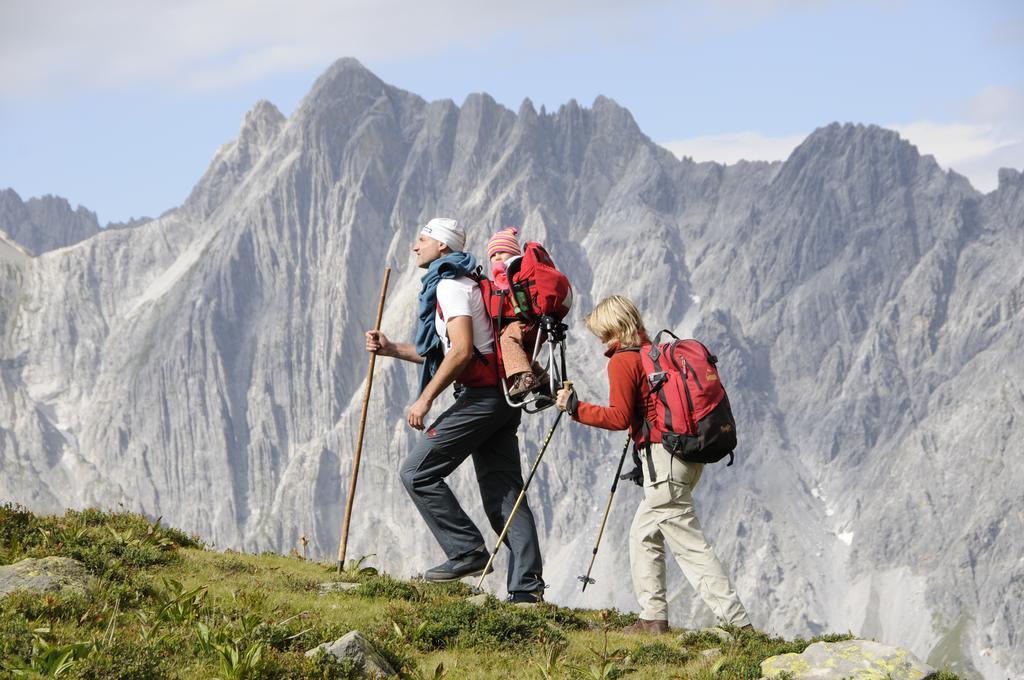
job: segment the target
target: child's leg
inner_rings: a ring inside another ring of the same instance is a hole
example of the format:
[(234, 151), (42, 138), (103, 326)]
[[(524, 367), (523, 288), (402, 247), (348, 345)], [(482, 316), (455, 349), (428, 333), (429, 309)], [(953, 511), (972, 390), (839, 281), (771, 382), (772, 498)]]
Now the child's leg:
[(522, 373), (531, 371), (531, 361), (523, 345), (523, 324), (518, 321), (513, 321), (502, 330), (499, 339), (506, 376), (510, 378)]

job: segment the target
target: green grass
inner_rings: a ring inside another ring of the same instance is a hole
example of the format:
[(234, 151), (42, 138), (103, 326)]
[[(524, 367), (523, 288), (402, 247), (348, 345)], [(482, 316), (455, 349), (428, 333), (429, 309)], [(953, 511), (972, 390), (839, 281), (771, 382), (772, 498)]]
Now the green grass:
[[(728, 644), (705, 632), (659, 637), (625, 635), (617, 630), (637, 618), (620, 612), (572, 610), (549, 605), (524, 610), (491, 598), (480, 607), (465, 602), (471, 591), (464, 583), (438, 584), (400, 581), (358, 562), (348, 567), (341, 578), (360, 584), (353, 590), (320, 596), (317, 584), (338, 579), (333, 566), (265, 553), (259, 555), (205, 550), (199, 540), (133, 513), (73, 511), (58, 517), (42, 517), (13, 506), (0, 506), (0, 565), (27, 557), (66, 556), (81, 560), (95, 579), (84, 592), (77, 594), (14, 594), (0, 600), (0, 676), (130, 680), (146, 678), (315, 678), (328, 680), (358, 677), (357, 669), (324, 657), (306, 658), (304, 652), (358, 628), (406, 678), (582, 678), (604, 677), (723, 679), (758, 678), (760, 661), (775, 654), (801, 651), (814, 640), (789, 640), (729, 629), (736, 639)], [(701, 652), (718, 647), (723, 655), (708, 661)]]

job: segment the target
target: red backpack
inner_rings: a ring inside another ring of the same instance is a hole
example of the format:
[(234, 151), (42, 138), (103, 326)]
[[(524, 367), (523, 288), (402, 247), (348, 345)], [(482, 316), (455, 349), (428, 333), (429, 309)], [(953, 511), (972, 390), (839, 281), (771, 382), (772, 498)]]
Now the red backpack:
[(572, 305), (573, 293), (568, 278), (558, 269), (542, 244), (535, 242), (526, 242), (523, 247), (523, 255), (510, 263), (506, 273), (509, 283), (509, 290), (498, 289), (492, 281), (481, 275), (476, 276), (487, 308), (494, 322), (495, 336), (495, 346), (498, 353), (499, 375), (504, 379), (505, 373), (498, 338), (506, 322), (516, 320), (524, 323), (524, 346), (531, 346), (535, 342), (541, 316), (551, 316), (559, 322), (567, 315)]
[(523, 255), (510, 263), (506, 272), (511, 294), (491, 297), (488, 307), (493, 318), (518, 319), (526, 323), (533, 323), (543, 316), (550, 316), (560, 321), (567, 315), (571, 308), (573, 298), (572, 289), (568, 279), (557, 267), (542, 244), (535, 242), (526, 242), (523, 247)]
[[(714, 463), (728, 455), (732, 466), (737, 443), (735, 422), (727, 396), (716, 366), (718, 360), (701, 342), (692, 339), (680, 340), (668, 330), (660, 331), (652, 344), (645, 344), (640, 349), (641, 360), (650, 386), (656, 414), (654, 422), (644, 421), (643, 431), (638, 445), (660, 442), (674, 456), (689, 462)], [(663, 333), (671, 335), (675, 341), (658, 343)]]
[(457, 379), (462, 384), (473, 387), (493, 386), (506, 377), (498, 338), (505, 321), (520, 320), (525, 324), (524, 345), (530, 345), (536, 341), (539, 319), (544, 316), (550, 316), (560, 321), (568, 314), (572, 303), (572, 289), (567, 277), (558, 269), (542, 244), (528, 241), (523, 248), (523, 255), (511, 263), (507, 270), (509, 290), (498, 289), (479, 269), (469, 277), (476, 281), (482, 295), (484, 304), (493, 321), (495, 354), (482, 355), (474, 346), (474, 359)]

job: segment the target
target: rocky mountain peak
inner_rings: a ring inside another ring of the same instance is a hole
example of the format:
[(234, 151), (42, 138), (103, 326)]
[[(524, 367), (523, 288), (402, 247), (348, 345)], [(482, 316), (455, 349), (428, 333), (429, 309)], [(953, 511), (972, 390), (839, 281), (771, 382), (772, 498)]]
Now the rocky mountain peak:
[[(800, 195), (801, 199), (821, 202), (832, 187), (844, 186), (840, 199), (857, 205), (858, 210), (869, 210), (882, 199), (882, 195), (899, 188), (905, 188), (917, 181), (957, 181), (943, 172), (932, 156), (921, 156), (916, 147), (893, 131), (872, 125), (834, 123), (816, 130), (796, 148), (782, 165), (774, 181), (778, 198)], [(963, 190), (969, 190), (967, 183), (960, 180)]]
[(225, 145), (216, 153), (206, 172), (196, 185), (185, 203), (186, 210), (205, 216), (211, 213), (234, 189), (242, 179), (268, 150), (285, 125), (286, 119), (276, 106), (266, 100), (260, 100), (244, 116), (238, 137)]
[(239, 137), (249, 142), (262, 146), (275, 137), (286, 121), (285, 116), (269, 101), (261, 99), (256, 104), (244, 117)]
[(81, 206), (73, 209), (66, 198), (50, 195), (32, 198), (23, 202), (17, 192), (10, 188), (0, 191), (0, 230), (4, 231), (16, 242), (35, 255), (77, 243), (99, 232), (100, 227), (95, 213)]
[(295, 115), (298, 120), (313, 119), (324, 116), (347, 119), (369, 106), (379, 98), (396, 89), (386, 84), (354, 58), (342, 58), (333, 63), (315, 82), (311, 90), (302, 101)]
[(614, 130), (627, 137), (638, 137), (647, 138), (640, 129), (630, 111), (620, 105), (614, 100), (602, 95), (598, 95), (591, 106), (597, 126), (609, 130)]

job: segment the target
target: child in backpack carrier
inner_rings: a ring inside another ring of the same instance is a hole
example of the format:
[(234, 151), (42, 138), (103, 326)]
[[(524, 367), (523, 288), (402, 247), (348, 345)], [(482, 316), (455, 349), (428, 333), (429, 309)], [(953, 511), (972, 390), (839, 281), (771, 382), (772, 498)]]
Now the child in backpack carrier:
[[(509, 397), (520, 397), (540, 388), (543, 384), (542, 376), (535, 372), (530, 357), (523, 344), (525, 325), (520, 321), (514, 318), (500, 329), (499, 341), (503, 363), (509, 384)], [(507, 268), (512, 261), (522, 257), (522, 250), (517, 238), (518, 230), (514, 227), (507, 227), (495, 233), (488, 242), (487, 252), (492, 268), (492, 278), (495, 288), (509, 291), (510, 285), (507, 274)]]

